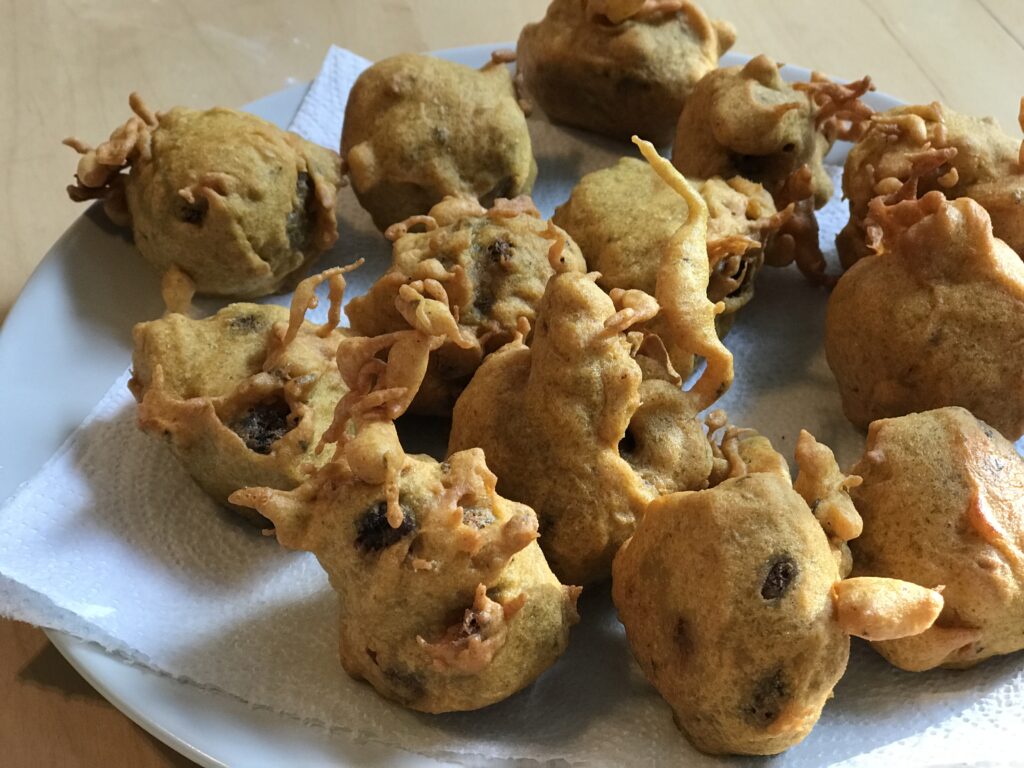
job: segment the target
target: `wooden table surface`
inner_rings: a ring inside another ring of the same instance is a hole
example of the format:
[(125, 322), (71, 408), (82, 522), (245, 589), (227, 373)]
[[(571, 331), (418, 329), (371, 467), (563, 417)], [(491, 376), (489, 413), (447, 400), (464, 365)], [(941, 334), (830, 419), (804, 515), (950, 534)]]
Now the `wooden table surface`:
[[(349, 47), (368, 58), (478, 43), (514, 40), (524, 22), (541, 17), (548, 0), (334, 0), (240, 2), (101, 0), (77, 2), (0, 0), (0, 151), (6, 183), (0, 187), (0, 320), (5, 316), (24, 283), (52, 243), (82, 211), (63, 193), (75, 166), (75, 155), (59, 142), (70, 133), (97, 142), (128, 115), (127, 93), (138, 89), (153, 107), (239, 105), (315, 75), (330, 43)], [(788, 0), (784, 4), (753, 0), (705, 0), (708, 13), (734, 21), (739, 31), (736, 51), (761, 53), (848, 79), (871, 73), (880, 89), (909, 102), (940, 99), (961, 112), (993, 115), (1015, 136), (1018, 105), (1024, 86), (1024, 4), (1017, 0)], [(14, 766), (184, 766), (193, 765), (143, 732), (93, 691), (35, 628), (3, 620), (0, 631), (0, 764)]]

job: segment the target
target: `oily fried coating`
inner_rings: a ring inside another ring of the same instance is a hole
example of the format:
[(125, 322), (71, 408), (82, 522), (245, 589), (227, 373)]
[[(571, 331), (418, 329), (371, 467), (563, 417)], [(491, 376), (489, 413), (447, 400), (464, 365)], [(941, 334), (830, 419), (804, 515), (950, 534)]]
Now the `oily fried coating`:
[(926, 586), (943, 585), (945, 605), (934, 626), (918, 637), (873, 643), (873, 647), (890, 662), (904, 670), (919, 671), (937, 667), (966, 668), (994, 655), (1011, 653), (1024, 648), (1024, 463), (1010, 442), (961, 407), (948, 407), (872, 423), (865, 452), (854, 469), (865, 481), (851, 492), (864, 520), (864, 534), (853, 543), (856, 575), (895, 577)]
[(524, 26), (517, 47), (517, 69), (528, 92), (552, 121), (624, 139), (637, 133), (661, 145), (668, 144), (683, 105), (697, 82), (717, 65), (719, 58), (732, 46), (737, 33), (730, 23), (711, 19), (694, 3), (675, 0), (553, 0), (542, 21)]
[(864, 131), (849, 153), (844, 168), (843, 191), (850, 204), (850, 221), (837, 237), (836, 243), (844, 269), (871, 252), (866, 226), (870, 200), (879, 195), (893, 196), (893, 201), (917, 197), (931, 191), (939, 191), (948, 198), (970, 197), (988, 211), (994, 234), (1019, 254), (1024, 254), (1024, 168), (1021, 164), (1021, 141), (1005, 134), (993, 118), (977, 118), (958, 113), (937, 101), (927, 105), (900, 106), (874, 116), (864, 124)]
[(1024, 432), (1024, 263), (1003, 241), (994, 238), (988, 216), (982, 206), (967, 198), (948, 201), (937, 191), (920, 198), (887, 206), (881, 198), (871, 202), (869, 224), (875, 232), (877, 254), (858, 261), (839, 281), (829, 300), (825, 339), (826, 355), (842, 395), (844, 414), (856, 425), (865, 429), (873, 420), (951, 405), (963, 406), (1016, 441)]
[(258, 297), (290, 288), (301, 278), (302, 269), (337, 240), (336, 193), (342, 182), (339, 156), (252, 115), (225, 108), (198, 110), (181, 107), (153, 114), (134, 92), (129, 101), (135, 114), (112, 133), (110, 139), (94, 149), (75, 138), (64, 141), (81, 154), (74, 184), (67, 191), (74, 201), (102, 198), (112, 221), (132, 228), (135, 244), (142, 256), (164, 274), (177, 268), (191, 280), (199, 293), (244, 298)]
[(511, 198), (530, 192), (537, 172), (526, 121), (507, 67), (499, 61), (488, 63), (480, 71), (430, 56), (404, 53), (378, 62), (359, 75), (347, 103), (340, 150), (358, 199), (382, 231), (394, 223), (425, 213), (447, 196), (471, 197), (487, 207), (499, 198)]
[[(432, 208), (428, 216), (420, 216), (389, 228), (388, 233), (394, 240), (392, 267), (362, 296), (354, 298), (345, 308), (353, 330), (366, 337), (389, 333), (408, 327), (394, 303), (402, 286), (418, 280), (435, 279), (443, 285), (463, 335), (473, 341), (466, 347), (447, 342), (431, 356), (426, 376), (413, 405), (413, 411), (450, 415), (455, 401), (485, 356), (514, 337), (521, 317), (532, 323), (548, 278), (555, 273), (548, 260), (551, 247), (560, 248), (561, 266), (583, 273), (587, 268), (578, 247), (563, 231), (543, 220), (527, 196), (513, 200), (500, 200), (489, 210), (466, 198), (447, 198)], [(419, 225), (426, 231), (410, 232), (413, 225)]]
[(413, 328), (374, 339), (349, 338), (339, 349), (337, 361), (350, 393), (338, 403), (335, 420), (324, 440), (338, 441), (333, 459), (293, 492), (254, 487), (235, 493), (231, 501), (257, 509), (273, 521), (278, 539), (286, 547), (311, 551), (317, 556), (339, 598), (340, 656), (345, 670), (355, 679), (365, 679), (382, 695), (412, 709), (433, 713), (476, 709), (500, 701), (530, 683), (559, 657), (567, 645), (570, 626), (578, 620), (575, 605), (580, 589), (561, 585), (548, 567), (537, 544), (537, 518), (531, 509), (497, 495), (495, 475), (487, 469), (482, 450), (459, 451), (443, 463), (404, 453), (392, 421), (407, 409), (425, 372), (430, 351), (439, 347), (455, 323), (444, 323), (442, 303), (426, 298), (417, 303), (408, 295), (404, 313)]
[[(133, 328), (134, 349), (129, 387), (139, 404), (138, 419), (140, 429), (165, 439), (191, 476), (214, 500), (227, 505), (230, 493), (255, 484), (288, 490), (305, 480), (307, 465), (322, 464), (327, 458), (314, 453), (318, 440), (331, 422), (335, 405), (347, 390), (334, 363), (337, 348), (348, 332), (336, 327), (344, 288), (344, 268), (334, 268), (304, 281), (298, 286), (290, 311), (276, 305), (231, 304), (209, 318), (198, 320), (173, 312), (159, 320), (140, 323)], [(327, 323), (319, 327), (303, 320), (306, 309), (317, 304), (312, 290), (325, 279), (331, 285), (332, 313)], [(249, 508), (233, 507), (251, 522), (266, 522)]]
[[(792, 488), (786, 464), (765, 439), (750, 430), (727, 429), (717, 452), (728, 461), (728, 474), (709, 490), (669, 494), (652, 501), (632, 538), (620, 549), (613, 566), (613, 598), (633, 653), (645, 675), (672, 707), (677, 725), (697, 748), (708, 753), (776, 754), (798, 743), (810, 732), (847, 665), (850, 636), (897, 637), (923, 632), (941, 611), (942, 597), (935, 591), (891, 579), (843, 579), (842, 538), (829, 538), (808, 505), (821, 507)], [(830, 503), (852, 518), (857, 514), (843, 490), (857, 481), (841, 474), (830, 451), (805, 432), (800, 437), (798, 489), (825, 491)]]
[(706, 369), (688, 393), (696, 412), (707, 408), (726, 392), (733, 382), (733, 357), (719, 339), (714, 319), (725, 310), (724, 302), (712, 302), (707, 296), (711, 275), (708, 241), (709, 223), (709, 207), (683, 176), (646, 141), (632, 137), (646, 160), (666, 184), (682, 198), (686, 205), (686, 217), (683, 223), (662, 246), (656, 279), (655, 296), (661, 308), (661, 315), (653, 326), (665, 344), (670, 359), (677, 370), (689, 371), (694, 355), (705, 359)]
[(714, 70), (699, 82), (681, 113), (673, 147), (672, 161), (683, 174), (700, 178), (741, 176), (761, 184), (772, 194), (779, 211), (792, 204), (794, 208), (781, 233), (789, 239), (781, 241), (772, 263), (779, 266), (795, 261), (803, 273), (814, 282), (829, 283), (820, 249), (814, 209), (822, 207), (832, 196), (833, 187), (822, 161), (836, 139), (856, 138), (871, 111), (859, 98), (872, 87), (869, 77), (844, 86), (815, 73), (809, 83), (790, 84), (782, 79), (777, 65), (762, 54), (745, 65)]
[[(597, 283), (606, 290), (635, 288), (654, 295), (659, 264), (658, 257), (687, 218), (687, 204), (648, 163), (634, 158), (621, 158), (616, 165), (585, 175), (573, 190), (569, 200), (557, 209), (552, 220), (567, 231), (580, 247), (589, 268), (601, 273)], [(716, 177), (704, 181), (690, 180), (708, 207), (708, 251), (711, 267), (707, 296), (714, 303), (721, 301), (726, 307), (715, 320), (721, 336), (726, 332), (735, 314), (753, 297), (755, 277), (764, 261), (764, 246), (781, 223), (770, 195), (760, 185), (736, 176), (727, 180)]]
[(540, 520), (541, 545), (555, 573), (567, 583), (588, 584), (608, 577), (614, 552), (631, 534), (647, 503), (661, 493), (702, 487), (711, 469), (711, 453), (696, 415), (700, 398), (679, 389), (658, 339), (628, 329), (649, 319), (658, 308), (653, 299), (639, 291), (614, 291), (614, 301), (594, 283), (595, 276), (568, 271), (552, 276), (542, 299), (530, 347), (520, 338), (489, 355), (455, 405), (449, 452), (480, 446), (498, 477), (500, 493), (534, 507)]

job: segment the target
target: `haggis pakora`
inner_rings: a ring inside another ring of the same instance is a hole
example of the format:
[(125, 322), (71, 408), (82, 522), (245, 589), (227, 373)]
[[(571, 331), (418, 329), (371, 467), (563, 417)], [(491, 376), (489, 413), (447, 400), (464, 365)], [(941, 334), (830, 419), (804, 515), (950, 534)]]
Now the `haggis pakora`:
[(681, 391), (660, 338), (637, 330), (658, 313), (658, 303), (640, 291), (613, 290), (610, 296), (594, 283), (595, 276), (564, 270), (550, 279), (540, 305), (529, 348), (521, 337), (488, 356), (455, 405), (449, 448), (452, 452), (480, 446), (497, 476), (500, 493), (534, 507), (540, 520), (541, 544), (555, 573), (564, 581), (583, 585), (608, 578), (615, 551), (631, 535), (648, 502), (662, 493), (703, 487), (712, 469), (712, 455), (696, 415), (707, 404), (706, 397), (721, 388), (720, 367), (712, 364), (690, 392)]
[(673, 709), (676, 723), (697, 748), (710, 753), (776, 754), (798, 743), (810, 732), (847, 665), (851, 634), (874, 640), (919, 634), (933, 623), (943, 604), (939, 592), (892, 579), (868, 578), (845, 579), (850, 564), (841, 551), (847, 538), (858, 535), (861, 523), (847, 493), (860, 479), (841, 474), (829, 449), (802, 432), (796, 452), (800, 471), (794, 490), (786, 463), (762, 436), (730, 427), (718, 452), (727, 460), (727, 476), (710, 489), (662, 496), (650, 504), (633, 537), (622, 546), (613, 564), (613, 598), (634, 656), (644, 673)]
[(951, 405), (963, 406), (1013, 440), (1024, 434), (1024, 301), (1024, 263), (1005, 243), (994, 237), (987, 212), (969, 197), (948, 202), (940, 192), (930, 192), (921, 198), (889, 205), (878, 197), (869, 206), (868, 229), (875, 255), (864, 257), (842, 276), (829, 300), (824, 347), (841, 394), (845, 415), (856, 425), (865, 429), (873, 420)]
[(394, 241), (392, 267), (364, 295), (353, 299), (346, 309), (353, 330), (362, 335), (373, 336), (398, 331), (408, 326), (394, 304), (402, 285), (431, 278), (442, 284), (462, 330), (459, 344), (447, 342), (431, 356), (426, 376), (413, 403), (413, 411), (450, 415), (454, 403), (485, 355), (514, 338), (521, 317), (532, 323), (548, 278), (554, 274), (548, 255), (553, 245), (559, 249), (561, 266), (583, 273), (587, 268), (577, 246), (563, 231), (543, 220), (528, 197), (499, 201), (489, 210), (466, 198), (448, 198), (432, 208), (428, 216), (418, 216), (389, 228), (387, 233)]
[(791, 84), (782, 79), (777, 64), (761, 54), (743, 66), (718, 69), (705, 76), (695, 88), (681, 113), (673, 147), (672, 161), (684, 175), (701, 178), (740, 176), (762, 184), (772, 195), (779, 211), (792, 204), (794, 208), (781, 233), (783, 238), (769, 262), (779, 266), (795, 261), (804, 274), (816, 282), (829, 282), (818, 242), (818, 229), (813, 209), (822, 207), (832, 196), (833, 185), (822, 161), (837, 138), (851, 139), (857, 137), (871, 111), (859, 97), (872, 88), (869, 77), (845, 86), (815, 74), (810, 82)]
[(128, 100), (135, 114), (113, 132), (109, 140), (94, 148), (75, 138), (64, 141), (81, 154), (74, 185), (67, 188), (72, 201), (101, 198), (112, 221), (132, 228), (135, 245), (144, 258), (172, 279), (184, 273), (199, 293), (244, 298), (258, 297), (287, 289), (297, 284), (305, 267), (338, 239), (335, 199), (341, 181), (339, 156), (252, 115), (225, 108), (198, 110), (180, 107), (156, 114), (148, 110), (136, 93)]
[(865, 123), (865, 130), (848, 155), (843, 174), (843, 191), (850, 204), (850, 221), (837, 237), (836, 243), (843, 266), (848, 268), (858, 259), (869, 253), (866, 228), (869, 203), (876, 196), (914, 197), (936, 190), (951, 199), (966, 197), (974, 199), (988, 212), (995, 235), (1020, 254), (1024, 254), (1024, 166), (1022, 162), (1021, 141), (1005, 134), (993, 118), (977, 118), (960, 114), (936, 101), (928, 105), (902, 106), (875, 115)]
[[(668, 241), (687, 220), (687, 204), (648, 163), (632, 158), (622, 158), (616, 165), (585, 175), (573, 190), (570, 199), (557, 209), (552, 220), (566, 230), (579, 245), (590, 269), (600, 272), (598, 284), (607, 290), (635, 288), (651, 294), (656, 293), (659, 259)], [(717, 177), (702, 181), (690, 181), (708, 207), (708, 252), (711, 269), (707, 295), (711, 302), (724, 302), (724, 311), (715, 318), (721, 336), (731, 326), (735, 313), (753, 297), (755, 277), (764, 261), (765, 247), (786, 216), (779, 216), (770, 195), (760, 185), (737, 176), (727, 180)]]
[(380, 694), (412, 709), (433, 713), (477, 709), (505, 698), (527, 685), (558, 658), (567, 646), (570, 626), (578, 620), (575, 605), (580, 589), (561, 585), (550, 570), (537, 543), (537, 518), (529, 507), (501, 498), (480, 449), (458, 452), (443, 463), (404, 453), (392, 421), (407, 409), (427, 369), (427, 356), (458, 328), (445, 300), (429, 298), (438, 289), (423, 283), (404, 286), (399, 308), (413, 327), (373, 339), (351, 338), (339, 347), (338, 363), (349, 392), (338, 404), (335, 420), (323, 441), (336, 441), (334, 457), (293, 492), (256, 487), (234, 493), (231, 501), (257, 509), (273, 521), (278, 539), (286, 547), (314, 552), (339, 597), (341, 663), (352, 677), (368, 681)]
[[(330, 422), (336, 404), (346, 391), (334, 361), (337, 348), (348, 332), (337, 327), (344, 288), (344, 268), (334, 268), (304, 281), (296, 291), (290, 311), (276, 305), (232, 304), (208, 319), (196, 320), (175, 312), (159, 320), (141, 323), (133, 328), (134, 350), (129, 387), (139, 403), (138, 422), (142, 430), (165, 439), (189, 473), (210, 496), (224, 505), (233, 491), (253, 484), (292, 489), (305, 479), (305, 467), (326, 461), (314, 449)], [(303, 320), (306, 309), (316, 305), (314, 287), (325, 281), (330, 282), (332, 306), (328, 321), (319, 327)], [(265, 522), (248, 508), (235, 508), (253, 522)]]
[(498, 198), (511, 198), (530, 192), (537, 171), (526, 121), (507, 67), (498, 60), (476, 70), (427, 55), (404, 54), (379, 61), (359, 75), (347, 102), (341, 142), (341, 154), (358, 200), (383, 232), (389, 225), (426, 212), (447, 196), (469, 197), (488, 207)]
[(613, 0), (553, 0), (542, 22), (525, 25), (517, 46), (517, 67), (529, 96), (537, 102), (551, 120), (623, 139), (636, 134), (660, 144), (668, 144), (684, 103), (698, 81), (717, 66), (718, 60), (733, 44), (737, 33), (729, 22), (711, 20), (696, 4), (671, 0), (620, 2)]
[(966, 668), (994, 655), (1011, 653), (1024, 648), (1024, 462), (1007, 439), (960, 407), (949, 407), (875, 422), (870, 427), (865, 454), (854, 469), (865, 482), (851, 492), (864, 521), (864, 534), (853, 543), (856, 575), (895, 577), (923, 585), (943, 585), (944, 608), (934, 626), (917, 637), (873, 642), (875, 649), (898, 668), (914, 671), (943, 667)]

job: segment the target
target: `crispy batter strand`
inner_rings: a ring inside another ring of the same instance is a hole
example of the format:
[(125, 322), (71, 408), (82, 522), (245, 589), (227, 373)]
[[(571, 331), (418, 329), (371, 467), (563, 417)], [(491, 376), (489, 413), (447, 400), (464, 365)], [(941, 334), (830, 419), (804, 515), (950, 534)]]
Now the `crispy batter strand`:
[(687, 220), (666, 246), (658, 273), (656, 294), (672, 333), (669, 343), (692, 354), (704, 357), (707, 363), (705, 371), (689, 390), (696, 412), (707, 408), (729, 389), (733, 378), (733, 357), (719, 339), (714, 324), (714, 317), (725, 308), (723, 303), (711, 304), (706, 294), (710, 276), (710, 266), (707, 251), (707, 232), (708, 210), (704, 201), (670, 162), (660, 156), (652, 144), (634, 136), (633, 140), (647, 160), (663, 179), (686, 201), (688, 208)]

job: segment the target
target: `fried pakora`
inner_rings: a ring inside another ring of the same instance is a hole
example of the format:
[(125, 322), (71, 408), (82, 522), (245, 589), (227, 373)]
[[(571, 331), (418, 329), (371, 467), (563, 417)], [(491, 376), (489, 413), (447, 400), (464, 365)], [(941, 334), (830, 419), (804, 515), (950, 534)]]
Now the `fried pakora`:
[(631, 329), (647, 323), (659, 310), (656, 300), (639, 291), (612, 290), (611, 297), (595, 284), (595, 276), (563, 270), (550, 279), (538, 309), (536, 326), (528, 348), (521, 336), (487, 357), (455, 405), (449, 452), (481, 447), (497, 476), (500, 493), (534, 507), (540, 520), (541, 545), (554, 571), (564, 582), (585, 584), (608, 578), (615, 551), (631, 535), (647, 503), (660, 494), (704, 486), (711, 469), (712, 456), (696, 414), (713, 400), (723, 384), (721, 360), (713, 356), (703, 376), (689, 391), (681, 391), (659, 337)]
[(966, 668), (994, 655), (1011, 653), (1024, 648), (1024, 462), (1007, 439), (960, 407), (949, 407), (871, 423), (865, 454), (854, 469), (865, 481), (851, 492), (864, 521), (864, 534), (853, 543), (856, 575), (893, 577), (928, 586), (943, 585), (944, 608), (934, 626), (917, 637), (872, 643), (875, 649), (894, 665), (914, 672), (938, 667)]
[(444, 298), (431, 298), (440, 286), (422, 282), (403, 286), (398, 307), (413, 328), (373, 338), (349, 338), (338, 349), (338, 364), (349, 393), (338, 403), (334, 423), (322, 439), (338, 444), (332, 459), (293, 492), (256, 487), (234, 493), (231, 501), (257, 509), (273, 521), (278, 539), (286, 547), (314, 552), (339, 597), (341, 663), (350, 676), (368, 681), (380, 694), (412, 709), (434, 713), (477, 709), (502, 700), (530, 683), (559, 657), (568, 644), (569, 627), (578, 620), (575, 605), (580, 589), (562, 585), (552, 574), (537, 543), (537, 519), (531, 508), (500, 497), (481, 450), (457, 452), (443, 463), (403, 452), (393, 421), (408, 408), (426, 371), (429, 354), (459, 330)]
[(517, 45), (517, 68), (530, 98), (534, 99), (552, 121), (624, 139), (636, 134), (662, 145), (669, 142), (684, 103), (698, 81), (717, 66), (719, 58), (732, 46), (737, 33), (729, 22), (711, 20), (696, 4), (674, 0), (658, 0), (622, 3), (614, 0), (553, 0), (542, 21), (524, 26)]
[[(133, 330), (134, 349), (129, 387), (138, 402), (138, 424), (143, 431), (165, 438), (175, 455), (200, 486), (219, 503), (227, 505), (230, 493), (255, 484), (285, 489), (297, 487), (305, 478), (307, 465), (323, 464), (327, 457), (316, 454), (316, 444), (330, 423), (336, 403), (347, 392), (335, 365), (336, 351), (348, 332), (337, 327), (344, 288), (344, 268), (334, 268), (306, 280), (297, 288), (290, 311), (276, 305), (231, 304), (209, 318), (198, 320), (173, 312), (161, 319), (137, 324)], [(307, 308), (316, 307), (315, 286), (328, 280), (333, 305), (327, 322), (319, 327), (303, 320)], [(233, 507), (251, 522), (266, 523), (249, 508)]]
[(1024, 255), (1024, 167), (1020, 141), (1005, 134), (993, 118), (976, 118), (958, 113), (938, 102), (927, 105), (901, 106), (873, 116), (846, 158), (843, 179), (843, 191), (850, 204), (850, 221), (835, 239), (845, 269), (869, 253), (865, 220), (871, 199), (882, 194), (899, 198), (916, 197), (930, 191), (939, 191), (950, 199), (969, 197), (979, 203), (989, 214), (995, 236), (1004, 241), (1020, 255)]
[(792, 213), (780, 232), (780, 242), (768, 262), (779, 267), (794, 261), (811, 281), (829, 283), (820, 249), (814, 209), (822, 207), (832, 196), (833, 185), (822, 161), (837, 138), (856, 139), (872, 110), (859, 98), (872, 88), (869, 77), (844, 86), (815, 73), (810, 82), (791, 84), (782, 79), (777, 64), (762, 54), (743, 66), (718, 69), (705, 76), (695, 88), (681, 113), (673, 147), (672, 161), (684, 175), (701, 178), (740, 176), (762, 184), (772, 195), (779, 211), (793, 204)]
[(987, 212), (969, 197), (948, 202), (940, 192), (930, 192), (921, 198), (889, 205), (878, 197), (869, 206), (868, 230), (876, 254), (862, 259), (843, 275), (829, 299), (824, 347), (841, 394), (845, 415), (856, 425), (864, 429), (874, 420), (951, 405), (963, 406), (1015, 441), (1024, 431), (1024, 263), (1005, 243), (994, 237)]
[(404, 54), (379, 61), (359, 75), (347, 103), (341, 142), (341, 154), (358, 200), (370, 214), (379, 229), (426, 212), (447, 196), (471, 197), (487, 207), (499, 198), (511, 198), (530, 192), (537, 171), (526, 121), (507, 67), (497, 60), (478, 70), (426, 55)]
[[(411, 410), (450, 416), (455, 401), (485, 356), (513, 338), (521, 317), (532, 323), (549, 277), (555, 273), (548, 261), (551, 247), (558, 247), (561, 266), (583, 273), (587, 268), (577, 246), (563, 231), (543, 220), (528, 197), (512, 200), (500, 200), (489, 210), (466, 198), (447, 198), (432, 208), (428, 216), (418, 216), (388, 229), (387, 235), (394, 241), (392, 267), (362, 296), (354, 298), (346, 308), (352, 329), (362, 335), (376, 336), (408, 327), (394, 304), (401, 286), (418, 280), (435, 279), (443, 285), (465, 337), (473, 341), (467, 347), (448, 342), (432, 354), (425, 377)], [(412, 227), (422, 227), (425, 231), (411, 232)]]
[[(661, 256), (667, 242), (687, 220), (687, 205), (677, 192), (664, 181), (648, 163), (632, 158), (621, 158), (616, 165), (585, 175), (573, 190), (569, 200), (557, 209), (552, 221), (562, 227), (578, 243), (589, 268), (601, 273), (597, 283), (606, 290), (635, 288), (654, 295)], [(785, 216), (779, 216), (770, 195), (760, 185), (737, 176), (727, 180), (717, 177), (703, 181), (690, 180), (708, 207), (708, 252), (711, 270), (707, 294), (710, 301), (724, 303), (724, 311), (715, 318), (720, 337), (725, 335), (737, 311), (749, 302), (754, 292), (754, 282), (773, 232), (780, 226)]]
[(803, 431), (796, 450), (800, 472), (794, 487), (785, 461), (763, 436), (729, 427), (716, 454), (727, 468), (711, 489), (665, 495), (651, 502), (634, 536), (618, 551), (613, 570), (613, 598), (633, 653), (645, 675), (672, 707), (677, 725), (697, 748), (708, 753), (776, 754), (798, 743), (810, 732), (847, 665), (851, 635), (879, 640), (919, 634), (932, 625), (943, 606), (939, 592), (892, 579), (868, 578), (845, 579), (850, 567), (845, 542), (860, 533), (860, 520), (847, 492), (860, 478), (841, 474), (830, 450)]
[(112, 221), (132, 228), (135, 245), (143, 257), (173, 281), (184, 273), (199, 293), (250, 299), (289, 289), (298, 282), (305, 267), (338, 239), (335, 199), (342, 182), (339, 156), (252, 115), (220, 107), (203, 111), (181, 107), (153, 114), (133, 92), (129, 102), (135, 114), (113, 132), (109, 140), (94, 148), (75, 138), (64, 141), (80, 153), (75, 185), (67, 187), (70, 198), (79, 201), (101, 198)]

